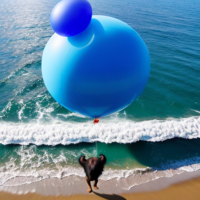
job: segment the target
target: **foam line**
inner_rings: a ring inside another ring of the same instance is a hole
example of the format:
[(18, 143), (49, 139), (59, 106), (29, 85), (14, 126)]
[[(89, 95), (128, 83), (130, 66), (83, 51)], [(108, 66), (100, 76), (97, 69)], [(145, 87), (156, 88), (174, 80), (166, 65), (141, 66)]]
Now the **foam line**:
[(0, 143), (5, 145), (10, 144), (17, 144), (26, 145), (30, 144), (43, 145), (53, 145), (64, 144), (62, 145), (74, 144), (82, 142), (93, 142), (97, 141), (107, 143), (111, 143), (115, 142), (120, 143), (131, 143), (139, 141), (139, 140), (156, 142), (165, 140), (177, 137), (191, 139), (200, 137), (200, 117), (189, 117), (191, 118), (173, 119), (167, 119), (163, 121), (155, 120), (139, 122), (136, 122), (125, 120), (118, 122), (110, 120), (105, 121), (101, 120), (99, 124), (94, 124), (90, 122), (83, 123), (69, 122), (64, 122), (48, 124), (37, 124), (14, 123), (0, 122)]
[[(130, 184), (122, 185), (124, 190), (128, 190), (134, 186), (138, 185), (154, 180), (164, 177), (171, 177), (176, 174), (180, 174), (186, 172), (194, 172), (200, 170), (200, 157), (193, 157), (188, 159), (182, 160), (172, 163), (166, 164), (157, 168), (139, 168), (127, 170), (105, 169), (103, 173), (99, 178), (106, 181), (115, 178), (118, 180), (122, 179), (132, 178), (128, 181)], [(18, 186), (24, 184), (28, 184), (46, 179), (53, 178), (61, 178), (67, 177), (73, 175), (81, 177), (85, 177), (85, 174), (82, 168), (69, 166), (63, 168), (59, 168), (59, 170), (52, 170), (42, 169), (38, 170), (34, 169), (23, 172), (12, 170), (5, 172), (0, 172), (0, 186)], [(131, 178), (133, 175), (135, 177)]]

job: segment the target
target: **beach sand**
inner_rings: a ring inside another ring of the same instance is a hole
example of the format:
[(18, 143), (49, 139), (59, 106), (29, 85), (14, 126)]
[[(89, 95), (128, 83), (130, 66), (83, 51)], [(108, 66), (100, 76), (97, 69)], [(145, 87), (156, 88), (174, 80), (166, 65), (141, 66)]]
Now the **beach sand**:
[(9, 194), (11, 193), (1, 192), (0, 195), (0, 199), (9, 200), (55, 200), (53, 199), (60, 200), (98, 200), (102, 199), (115, 200), (123, 200), (127, 199), (127, 200), (131, 199), (150, 200), (150, 199), (157, 200), (170, 200), (179, 198), (182, 200), (199, 200), (200, 198), (200, 178), (196, 178), (191, 180), (179, 183), (171, 186), (165, 189), (159, 191), (149, 192), (138, 193), (126, 194), (117, 195), (115, 194), (101, 194), (97, 192), (86, 195), (84, 194), (80, 195), (62, 196), (61, 195), (57, 196), (45, 196), (34, 193), (30, 193), (23, 195)]
[[(55, 200), (65, 200), (69, 199), (78, 200), (93, 200), (104, 199), (115, 200), (136, 199), (145, 200), (149, 199), (162, 200), (170, 200), (179, 198), (182, 200), (195, 200), (200, 199), (200, 171), (194, 172), (186, 172), (179, 175), (175, 175), (169, 178), (160, 178), (156, 180), (145, 183), (145, 184), (134, 186), (128, 190), (119, 189), (119, 186), (115, 185), (117, 180), (113, 179), (109, 181), (100, 181), (99, 186), (100, 190), (94, 190), (94, 193), (89, 194), (86, 192), (87, 186), (84, 178), (73, 176), (62, 179), (51, 179), (38, 182), (15, 187), (9, 186), (2, 188), (1, 186), (0, 199), (7, 200)], [(74, 184), (70, 186), (68, 183), (73, 179)], [(125, 184), (124, 179), (122, 184)]]

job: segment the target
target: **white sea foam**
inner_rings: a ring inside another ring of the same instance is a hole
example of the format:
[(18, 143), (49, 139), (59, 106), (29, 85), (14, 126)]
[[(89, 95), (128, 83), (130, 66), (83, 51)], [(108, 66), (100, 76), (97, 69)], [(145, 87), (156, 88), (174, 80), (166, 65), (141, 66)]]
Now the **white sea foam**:
[(5, 145), (8, 144), (19, 144), (26, 145), (30, 144), (43, 145), (51, 145), (64, 144), (62, 145), (73, 144), (83, 142), (93, 142), (97, 141), (107, 143), (111, 143), (115, 142), (120, 143), (132, 143), (140, 140), (157, 142), (155, 141), (162, 141), (176, 137), (189, 139), (196, 138), (200, 138), (200, 117), (189, 117), (191, 118), (173, 119), (167, 119), (162, 121), (156, 120), (145, 121), (139, 122), (135, 122), (128, 120), (123, 119), (123, 120), (114, 121), (111, 119), (105, 120), (101, 120), (99, 124), (94, 124), (91, 122), (82, 123), (70, 122), (57, 122), (50, 124), (41, 124), (37, 123), (33, 124), (18, 123), (14, 123), (0, 122), (0, 143)]
[[(200, 157), (195, 157), (187, 159), (167, 164), (164, 165), (158, 168), (141, 168), (125, 170), (111, 169), (105, 169), (103, 173), (99, 178), (106, 181), (115, 178), (120, 182), (121, 179), (127, 179), (127, 185), (122, 184), (123, 189), (128, 190), (134, 186), (138, 185), (154, 180), (164, 177), (171, 177), (176, 174), (180, 174), (186, 172), (194, 172), (200, 170)], [(26, 172), (23, 172), (11, 170), (6, 172), (0, 172), (0, 185), (7, 186), (17, 186), (31, 183), (51, 178), (57, 178), (61, 179), (68, 176), (73, 175), (81, 177), (85, 177), (85, 174), (82, 168), (78, 167), (66, 166), (68, 167), (59, 168), (52, 170), (43, 169), (37, 170), (33, 168), (33, 169)], [(131, 177), (134, 176), (134, 178)]]

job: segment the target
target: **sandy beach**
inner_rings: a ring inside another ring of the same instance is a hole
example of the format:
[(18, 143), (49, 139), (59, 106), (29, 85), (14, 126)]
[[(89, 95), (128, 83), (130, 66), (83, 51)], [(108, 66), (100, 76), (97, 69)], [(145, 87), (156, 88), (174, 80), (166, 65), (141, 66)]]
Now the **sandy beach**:
[(52, 179), (48, 179), (41, 181), (33, 183), (15, 186), (7, 186), (1, 187), (0, 199), (11, 200), (23, 200), (27, 199), (34, 200), (51, 200), (55, 199), (60, 200), (69, 199), (73, 199), (77, 200), (82, 199), (86, 199), (90, 200), (95, 199), (107, 199), (114, 200), (135, 199), (139, 199), (143, 200), (150, 199), (154, 199), (163, 200), (180, 198), (184, 200), (189, 199), (195, 200), (200, 198), (200, 171), (194, 172), (185, 172), (181, 174), (177, 175), (177, 174), (169, 178), (165, 177), (139, 185), (135, 185), (128, 190), (123, 189), (133, 176), (126, 178), (118, 180), (114, 179), (107, 181), (100, 180), (98, 185), (100, 190), (95, 190), (90, 194), (87, 193), (87, 186), (85, 182), (85, 178), (76, 176), (71, 176), (60, 179), (56, 178)]
[(53, 199), (60, 200), (64, 200), (70, 199), (77, 200), (81, 199), (82, 200), (97, 200), (102, 199), (115, 200), (136, 199), (145, 200), (149, 199), (160, 200), (175, 199), (179, 198), (183, 200), (188, 200), (186, 199), (195, 200), (200, 199), (200, 178), (196, 178), (194, 179), (175, 184), (165, 189), (157, 191), (147, 192), (138, 193), (120, 194), (121, 195), (113, 194), (108, 194), (96, 192), (86, 195), (88, 194), (83, 194), (66, 196), (58, 195), (59, 196), (41, 195), (36, 193), (18, 194), (13, 194), (5, 192), (1, 192), (0, 195), (0, 199), (8, 200), (27, 200), (25, 199), (34, 200), (55, 200)]

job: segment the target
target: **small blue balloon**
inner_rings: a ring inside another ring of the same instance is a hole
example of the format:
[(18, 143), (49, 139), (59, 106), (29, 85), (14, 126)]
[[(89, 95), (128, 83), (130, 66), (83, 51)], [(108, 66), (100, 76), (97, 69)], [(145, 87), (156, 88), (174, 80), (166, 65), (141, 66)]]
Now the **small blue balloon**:
[(54, 31), (61, 36), (70, 37), (80, 33), (86, 29), (90, 22), (92, 17), (92, 8), (90, 4), (87, 0), (62, 0), (54, 7), (51, 13), (50, 20), (51, 25)]
[(131, 104), (143, 91), (148, 81), (150, 70), (150, 59), (148, 50), (145, 44), (139, 35), (132, 28), (122, 21), (110, 17), (100, 16), (93, 16), (90, 24), (84, 32), (72, 37), (62, 37), (55, 33), (47, 43), (43, 53), (42, 64), (42, 73), (45, 84), (48, 90), (55, 100), (70, 111), (94, 118), (98, 118), (108, 115), (124, 108)]

